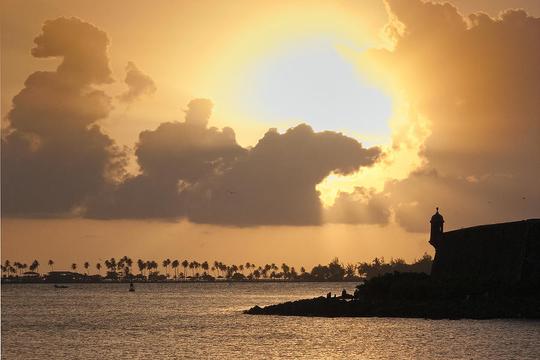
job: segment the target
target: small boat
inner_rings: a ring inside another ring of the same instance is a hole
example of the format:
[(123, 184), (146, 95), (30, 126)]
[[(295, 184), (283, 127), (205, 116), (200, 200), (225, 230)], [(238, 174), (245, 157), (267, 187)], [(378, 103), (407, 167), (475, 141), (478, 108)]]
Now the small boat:
[(135, 290), (134, 285), (132, 282), (130, 283), (129, 292), (134, 292)]
[(64, 289), (69, 287), (65, 285), (59, 285), (55, 284), (54, 287), (58, 289)]

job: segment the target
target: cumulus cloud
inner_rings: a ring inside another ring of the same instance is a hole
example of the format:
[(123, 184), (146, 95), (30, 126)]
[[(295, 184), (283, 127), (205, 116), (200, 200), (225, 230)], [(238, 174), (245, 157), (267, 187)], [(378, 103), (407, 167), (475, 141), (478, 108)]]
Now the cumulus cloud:
[(184, 122), (164, 123), (155, 130), (142, 132), (136, 150), (137, 159), (141, 169), (141, 174), (128, 179), (103, 201), (90, 209), (89, 216), (111, 218), (176, 218), (185, 217), (194, 222), (240, 226), (271, 225), (312, 225), (321, 223), (321, 205), (315, 186), (330, 173), (349, 174), (361, 167), (373, 164), (381, 153), (378, 147), (366, 149), (355, 140), (334, 132), (314, 132), (308, 125), (300, 125), (280, 135), (276, 130), (269, 130), (254, 148), (244, 149), (236, 143), (234, 131), (228, 127), (221, 130), (207, 126), (212, 104), (207, 99), (196, 99), (189, 103)]
[(358, 186), (352, 194), (344, 193), (340, 193), (332, 206), (324, 211), (324, 217), (325, 221), (333, 223), (358, 224), (374, 224), (385, 225), (389, 222), (391, 214), (389, 207), (388, 200), (383, 193), (377, 193), (373, 190), (366, 189)]
[[(271, 129), (253, 148), (243, 148), (237, 144), (233, 129), (208, 127), (213, 104), (207, 99), (196, 99), (188, 104), (184, 121), (161, 124), (157, 129), (142, 132), (134, 150), (141, 173), (114, 183), (123, 167), (123, 158), (113, 141), (100, 130), (96, 122), (110, 114), (111, 98), (95, 86), (112, 81), (107, 56), (107, 35), (92, 25), (73, 18), (48, 21), (35, 41), (34, 57), (63, 57), (60, 65), (55, 72), (38, 71), (28, 77), (23, 90), (13, 99), (13, 107), (8, 116), (10, 126), (2, 140), (2, 209), (4, 215), (53, 215), (86, 208), (85, 216), (96, 218), (186, 218), (194, 222), (240, 226), (275, 225), (312, 225), (330, 222), (384, 224), (393, 218), (408, 231), (427, 231), (429, 218), (435, 206), (440, 206), (451, 227), (539, 216), (540, 192), (537, 183), (540, 176), (540, 41), (540, 21), (521, 10), (508, 10), (495, 19), (481, 13), (463, 17), (452, 4), (434, 4), (417, 0), (407, 1), (387, 0), (391, 20), (386, 29), (396, 43), (392, 49), (373, 49), (366, 52), (363, 60), (377, 62), (400, 93), (405, 94), (413, 112), (430, 121), (430, 133), (421, 149), (426, 164), (403, 180), (388, 182), (380, 194), (360, 187), (351, 195), (341, 194), (332, 208), (323, 211), (315, 186), (331, 173), (346, 175), (377, 162), (380, 157), (379, 147), (365, 148), (354, 139), (335, 132), (315, 132), (307, 125), (300, 125), (281, 133)], [(133, 65), (128, 71), (126, 101), (151, 92), (150, 79)]]
[(113, 192), (109, 193), (90, 207), (88, 216), (102, 218), (177, 218), (186, 214), (186, 192), (191, 191), (194, 185), (210, 177), (219, 175), (231, 166), (235, 159), (247, 151), (236, 143), (235, 134), (231, 128), (218, 129), (207, 125), (212, 109), (212, 102), (206, 99), (196, 99), (189, 102), (184, 122), (174, 122), (164, 123), (154, 130), (142, 131), (135, 152), (141, 173), (127, 179), (116, 187)]
[(366, 149), (357, 141), (339, 133), (328, 131), (315, 133), (309, 125), (302, 124), (281, 134), (274, 130), (268, 131), (258, 144), (235, 162), (232, 167), (219, 176), (199, 185), (198, 194), (202, 199), (191, 203), (189, 218), (195, 222), (226, 224), (243, 226), (256, 225), (317, 225), (322, 223), (321, 204), (315, 186), (332, 172), (343, 175), (351, 174), (363, 166), (370, 166), (375, 162), (380, 154), (380, 149), (376, 147)]
[(34, 40), (36, 45), (31, 51), (35, 57), (61, 57), (62, 61), (55, 72), (36, 71), (29, 76), (24, 87), (13, 99), (13, 107), (8, 114), (9, 126), (2, 139), (2, 214), (9, 216), (50, 216), (69, 213), (80, 207), (87, 198), (99, 192), (121, 171), (123, 162), (121, 153), (110, 138), (103, 133), (96, 122), (107, 116), (111, 108), (111, 98), (102, 91), (91, 86), (112, 82), (107, 55), (108, 40), (106, 34), (92, 25), (75, 18), (60, 18), (45, 22), (41, 34)]
[[(140, 169), (140, 174), (127, 176), (125, 172), (125, 155), (96, 123), (110, 114), (112, 98), (95, 86), (112, 82), (107, 55), (108, 40), (105, 33), (92, 25), (75, 18), (60, 18), (45, 22), (32, 53), (36, 57), (59, 57), (63, 60), (55, 71), (37, 71), (29, 76), (23, 89), (13, 98), (13, 106), (8, 115), (10, 125), (2, 141), (2, 210), (4, 216), (51, 216), (79, 215), (94, 218), (141, 218), (170, 219), (187, 218), (195, 222), (241, 226), (264, 225), (310, 225), (322, 223), (321, 206), (315, 186), (331, 173), (349, 174), (364, 166), (371, 166), (381, 154), (377, 146), (367, 149), (355, 140), (334, 132), (315, 132), (307, 125), (300, 125), (281, 134), (274, 130), (269, 130), (254, 148), (246, 149), (237, 144), (233, 129), (208, 127), (213, 105), (209, 99), (194, 99), (187, 105), (184, 122), (163, 123), (156, 129), (141, 132), (135, 148), (135, 156)], [(152, 80), (130, 63), (126, 79), (129, 89), (122, 97), (122, 101), (130, 101), (155, 89)]]
[(136, 65), (132, 62), (128, 62), (126, 69), (126, 76), (124, 81), (128, 87), (127, 91), (118, 96), (118, 98), (121, 102), (130, 103), (136, 100), (145, 95), (153, 95), (156, 91), (156, 87), (154, 82), (151, 77), (139, 70)]
[(112, 81), (107, 52), (108, 40), (107, 34), (94, 26), (79, 19), (73, 18), (61, 18), (46, 21), (43, 26), (41, 34), (34, 39), (35, 46), (31, 51), (32, 55), (38, 58), (62, 57), (63, 60), (56, 73), (66, 81), (72, 81), (80, 85), (111, 83)]
[(538, 185), (540, 174), (540, 68), (540, 19), (532, 17), (522, 10), (507, 10), (495, 18), (480, 13), (463, 17), (452, 4), (437, 4), (420, 1), (386, 0), (392, 17), (387, 29), (395, 41), (395, 48), (368, 51), (366, 60), (380, 64), (386, 76), (406, 95), (412, 107), (430, 121), (430, 135), (422, 148), (427, 165), (402, 181), (395, 181), (388, 183), (384, 191), (396, 213), (396, 220), (409, 231), (428, 231), (427, 219), (437, 205), (442, 207), (454, 226), (461, 226), (538, 216), (540, 212), (540, 191)]
[(522, 219), (538, 215), (538, 193), (527, 193), (527, 184), (521, 179), (508, 174), (501, 174), (487, 175), (477, 181), (471, 181), (465, 178), (444, 175), (433, 169), (424, 168), (414, 172), (406, 180), (389, 182), (385, 189), (392, 200), (396, 221), (408, 231), (417, 232), (424, 232), (429, 230), (427, 221), (437, 205), (443, 206), (441, 210), (446, 220), (446, 226), (450, 228), (457, 228), (486, 223), (502, 222), (514, 219)]

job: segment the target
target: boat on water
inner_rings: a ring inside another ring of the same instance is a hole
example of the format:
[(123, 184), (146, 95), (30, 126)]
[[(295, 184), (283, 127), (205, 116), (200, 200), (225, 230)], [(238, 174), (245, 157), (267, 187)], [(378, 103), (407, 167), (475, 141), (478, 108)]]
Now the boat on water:
[(58, 289), (62, 289), (67, 288), (69, 287), (65, 285), (61, 285), (55, 284), (54, 287)]

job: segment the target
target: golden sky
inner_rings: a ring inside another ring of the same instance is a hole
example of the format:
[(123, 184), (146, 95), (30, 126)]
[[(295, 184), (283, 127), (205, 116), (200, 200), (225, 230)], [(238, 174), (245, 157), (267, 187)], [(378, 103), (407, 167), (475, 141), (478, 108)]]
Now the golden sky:
[(2, 144), (2, 259), (54, 258), (59, 265), (114, 256), (187, 258), (236, 262), (283, 262), (309, 266), (338, 257), (346, 262), (366, 261), (376, 256), (415, 258), (430, 250), (425, 232), (435, 206), (440, 206), (450, 228), (539, 216), (540, 135), (539, 124), (540, 5), (537, 1), (481, 0), (427, 3), (420, 1), (183, 1), (2, 1), (1, 86)]

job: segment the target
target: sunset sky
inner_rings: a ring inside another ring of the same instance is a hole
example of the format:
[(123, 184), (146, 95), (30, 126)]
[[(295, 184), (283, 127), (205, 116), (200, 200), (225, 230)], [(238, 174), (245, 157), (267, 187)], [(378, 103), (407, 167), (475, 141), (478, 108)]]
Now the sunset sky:
[(278, 263), (311, 266), (339, 257), (345, 263), (371, 260), (374, 256), (400, 257), (410, 261), (432, 251), (428, 243), (429, 218), (439, 205), (447, 229), (540, 217), (540, 2), (535, 0), (456, 0), (451, 3), (389, 0), (343, 1), (71, 1), (1, 1), (2, 230), (2, 259), (25, 261), (54, 259), (60, 269), (69, 264), (121, 256), (158, 260), (170, 258), (233, 262)]

